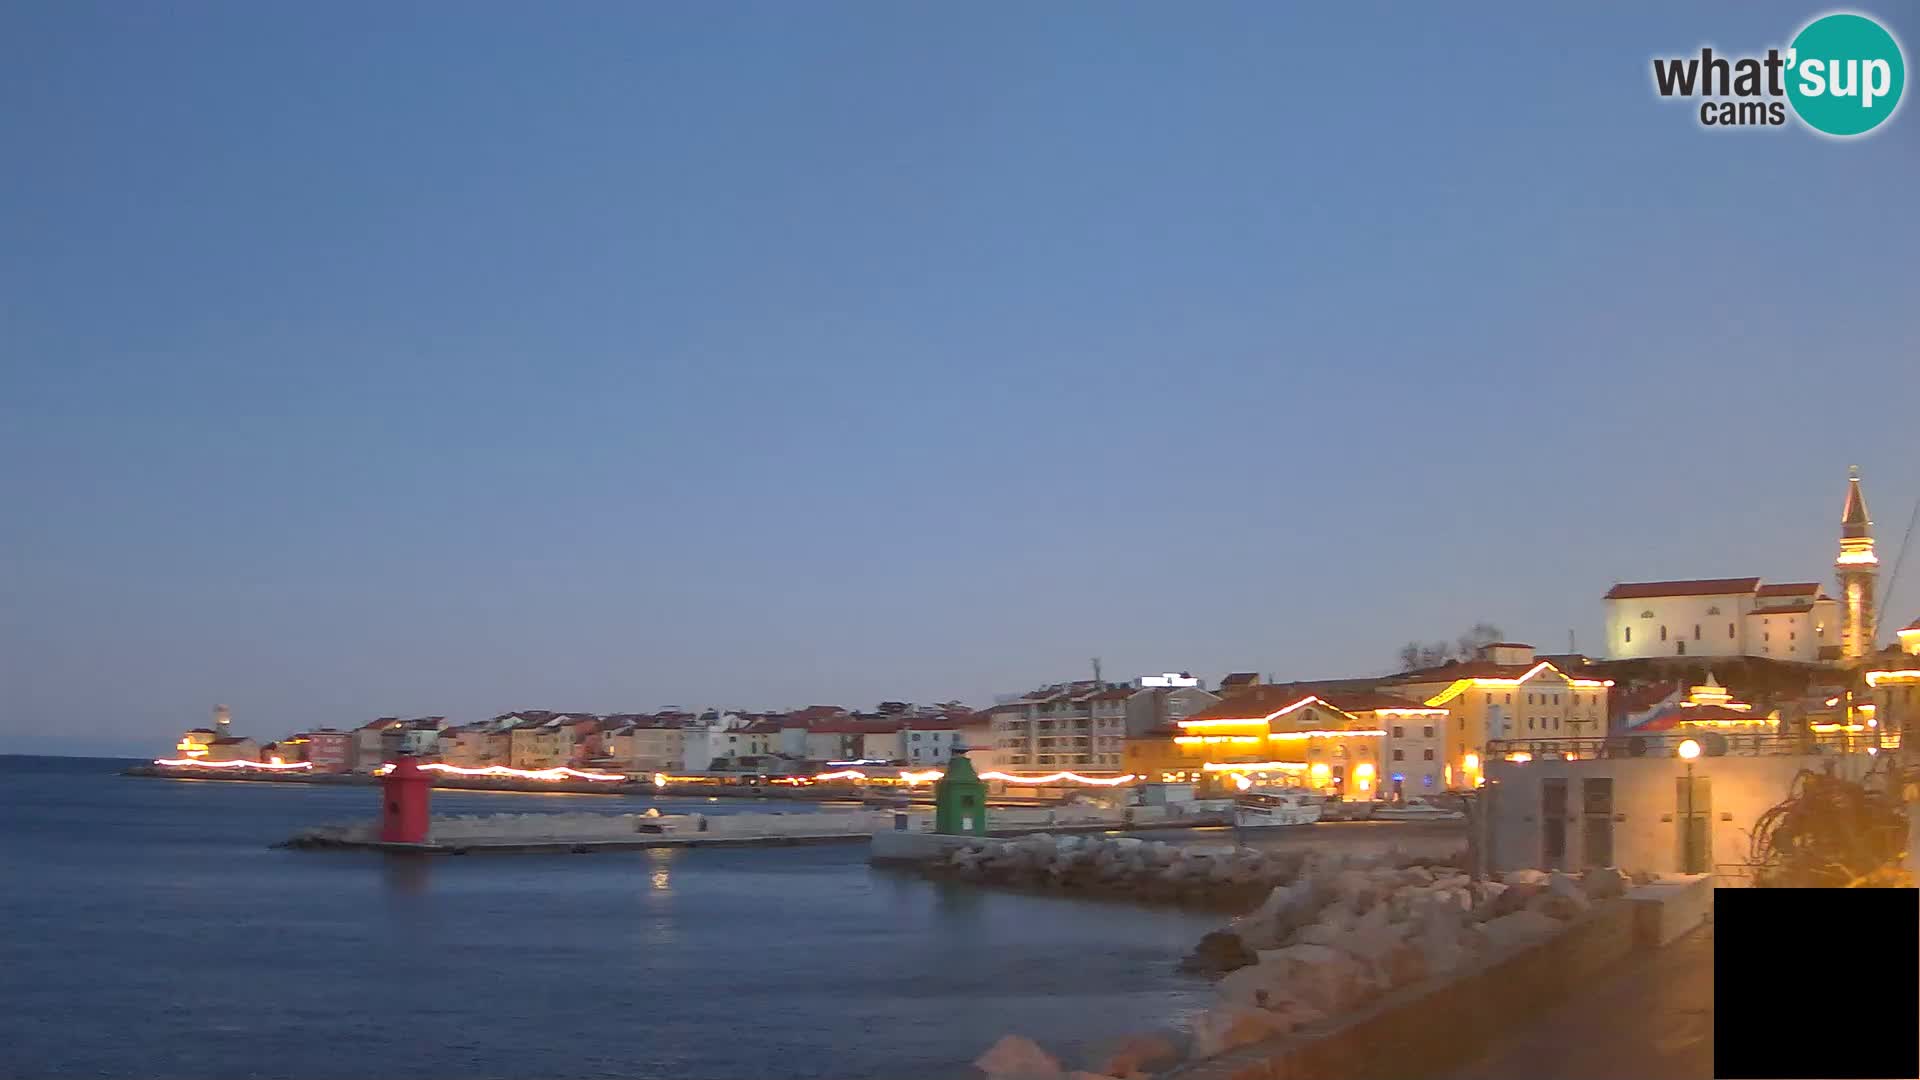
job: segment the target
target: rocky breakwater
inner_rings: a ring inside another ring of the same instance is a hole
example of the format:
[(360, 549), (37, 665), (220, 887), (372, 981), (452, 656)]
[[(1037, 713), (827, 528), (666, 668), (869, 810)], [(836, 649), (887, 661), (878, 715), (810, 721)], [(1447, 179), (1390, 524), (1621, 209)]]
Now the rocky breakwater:
[(1130, 837), (1060, 836), (1043, 833), (1005, 841), (984, 840), (953, 850), (946, 858), (923, 865), (928, 876), (1010, 888), (1101, 895), (1150, 903), (1181, 904), (1227, 910), (1244, 910), (1256, 904), (1276, 887), (1296, 880), (1309, 856), (1303, 852), (1270, 852), (1227, 845), (1187, 846)]
[(1021, 1036), (1007, 1036), (974, 1063), (994, 1080), (1058, 1080), (1062, 1077), (1139, 1077), (1168, 1073), (1272, 1036), (1321, 1033), (1388, 992), (1431, 978), (1449, 976), (1483, 960), (1550, 938), (1587, 911), (1594, 901), (1625, 895), (1629, 879), (1615, 870), (1593, 870), (1583, 877), (1530, 870), (1511, 872), (1499, 881), (1475, 882), (1456, 865), (1391, 856), (1314, 853), (1302, 859), (1291, 879), (1273, 886), (1255, 909), (1205, 937), (1181, 966), (1217, 978), (1217, 1004), (1192, 1018), (1186, 1031), (1134, 1035), (1119, 1042), (1140, 1052), (1094, 1059), (1072, 1074), (1042, 1048)]

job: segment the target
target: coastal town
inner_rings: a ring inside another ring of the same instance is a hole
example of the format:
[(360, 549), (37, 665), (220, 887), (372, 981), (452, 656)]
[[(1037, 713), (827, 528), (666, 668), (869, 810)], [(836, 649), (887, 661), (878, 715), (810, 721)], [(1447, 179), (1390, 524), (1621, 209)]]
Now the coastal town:
[[(1609, 655), (1543, 652), (1481, 624), (1450, 646), (1409, 645), (1399, 670), (1376, 676), (1283, 681), (1259, 672), (1232, 672), (1210, 681), (1183, 671), (1109, 681), (1099, 673), (1010, 695), (983, 707), (886, 701), (869, 710), (825, 704), (774, 712), (714, 709), (602, 714), (524, 709), (477, 720), (383, 717), (348, 728), (307, 730), (262, 740), (239, 733), (224, 707), (209, 726), (190, 728), (152, 769), (162, 775), (337, 776), (380, 774), (402, 757), (447, 783), (470, 777), (520, 784), (727, 786), (759, 791), (900, 787), (924, 799), (958, 753), (994, 794), (1066, 799), (1077, 789), (1126, 789), (1136, 802), (1165, 803), (1284, 788), (1348, 807), (1446, 809), (1498, 787), (1500, 798), (1480, 798), (1484, 853), (1522, 865), (1615, 865), (1736, 877), (1756, 873), (1748, 833), (1759, 815), (1788, 796), (1796, 770), (1810, 758), (1865, 774), (1891, 762), (1920, 683), (1920, 619), (1894, 631), (1895, 644), (1879, 649), (1879, 562), (1860, 478), (1855, 470), (1842, 497), (1833, 597), (1818, 581), (1768, 582), (1754, 576), (1614, 583), (1602, 596)], [(1687, 786), (1676, 803), (1674, 778), (1709, 770), (1718, 787)], [(1686, 843), (1640, 823), (1680, 821)]]

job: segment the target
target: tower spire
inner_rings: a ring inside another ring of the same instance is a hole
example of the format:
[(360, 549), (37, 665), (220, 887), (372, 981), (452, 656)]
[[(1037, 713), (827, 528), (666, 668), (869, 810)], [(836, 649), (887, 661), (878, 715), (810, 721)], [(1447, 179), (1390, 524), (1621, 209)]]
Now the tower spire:
[(1849, 468), (1849, 484), (1843, 511), (1839, 554), (1834, 562), (1842, 597), (1842, 624), (1840, 628), (1841, 661), (1848, 663), (1859, 661), (1874, 651), (1877, 635), (1874, 603), (1878, 561), (1873, 549), (1871, 526), (1857, 465)]
[(1871, 524), (1861, 487), (1858, 466), (1849, 466), (1849, 485), (1843, 512), (1843, 538), (1859, 538), (1868, 537)]

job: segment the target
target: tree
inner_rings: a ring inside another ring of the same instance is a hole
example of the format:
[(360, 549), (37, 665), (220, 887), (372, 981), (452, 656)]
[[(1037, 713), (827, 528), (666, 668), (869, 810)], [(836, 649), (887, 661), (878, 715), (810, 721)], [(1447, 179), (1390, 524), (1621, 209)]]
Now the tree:
[(1456, 639), (1457, 656), (1463, 660), (1473, 659), (1481, 648), (1501, 640), (1504, 635), (1499, 627), (1484, 621), (1476, 623)]
[(1497, 625), (1482, 621), (1475, 624), (1457, 637), (1451, 646), (1445, 641), (1426, 643), (1411, 641), (1401, 647), (1397, 654), (1400, 670), (1407, 671), (1439, 666), (1450, 659), (1473, 660), (1483, 647), (1501, 640), (1504, 634)]

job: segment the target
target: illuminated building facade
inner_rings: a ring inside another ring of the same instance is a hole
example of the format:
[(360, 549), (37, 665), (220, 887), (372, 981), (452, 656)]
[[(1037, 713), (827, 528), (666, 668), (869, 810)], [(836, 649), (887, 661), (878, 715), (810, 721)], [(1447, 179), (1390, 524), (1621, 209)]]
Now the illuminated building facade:
[(1839, 556), (1834, 561), (1840, 598), (1828, 597), (1815, 582), (1764, 584), (1756, 577), (1618, 583), (1605, 595), (1608, 655), (1615, 660), (1661, 657), (1762, 657), (1775, 660), (1855, 664), (1873, 653), (1876, 636), (1874, 600), (1878, 563), (1857, 468), (1850, 475), (1842, 516)]
[(1310, 684), (1258, 685), (1233, 694), (1183, 720), (1126, 739), (1126, 770), (1152, 782), (1191, 783), (1210, 793), (1232, 792), (1239, 783), (1302, 787), (1347, 799), (1364, 800), (1437, 790), (1444, 784), (1441, 751), (1447, 710), (1402, 697), (1368, 690), (1318, 688)]
[(1443, 785), (1454, 790), (1475, 787), (1483, 781), (1487, 740), (1500, 738), (1597, 737), (1606, 734), (1610, 681), (1564, 672), (1551, 661), (1537, 658), (1531, 645), (1498, 642), (1482, 649), (1477, 659), (1406, 673), (1384, 682), (1381, 689), (1447, 711), (1441, 748)]

